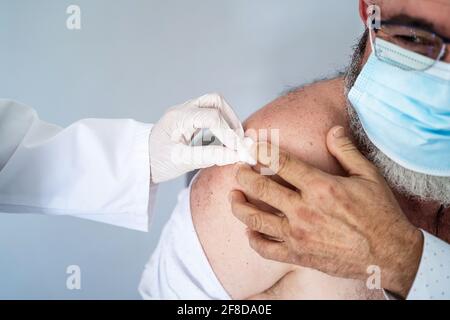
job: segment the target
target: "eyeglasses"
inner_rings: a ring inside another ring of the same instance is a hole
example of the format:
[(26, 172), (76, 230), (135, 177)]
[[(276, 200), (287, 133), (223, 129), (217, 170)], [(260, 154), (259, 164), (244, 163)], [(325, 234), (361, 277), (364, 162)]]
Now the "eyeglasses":
[[(404, 69), (422, 71), (424, 71), (430, 68), (445, 57), (447, 50), (447, 45), (450, 44), (450, 39), (438, 35), (432, 32), (411, 26), (397, 24), (386, 22), (382, 22), (380, 28), (374, 29), (371, 33), (371, 41), (377, 58), (381, 60), (398, 66)], [(412, 58), (409, 64), (399, 63), (392, 58), (392, 52), (387, 52), (386, 42), (393, 44), (422, 56), (420, 60)]]

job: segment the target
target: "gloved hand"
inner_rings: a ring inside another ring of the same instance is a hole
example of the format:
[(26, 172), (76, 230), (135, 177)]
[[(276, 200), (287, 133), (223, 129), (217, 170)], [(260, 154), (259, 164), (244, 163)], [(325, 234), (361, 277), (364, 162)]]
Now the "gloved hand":
[[(208, 94), (197, 99), (189, 101), (179, 106), (171, 108), (153, 128), (150, 137), (150, 154), (151, 176), (153, 183), (160, 183), (177, 177), (194, 170), (210, 167), (215, 165), (222, 166), (236, 163), (240, 161), (251, 162), (246, 151), (249, 147), (244, 145), (244, 130), (239, 120), (224, 98), (217, 94)], [(224, 146), (211, 145), (207, 146), (192, 146), (192, 138), (203, 129), (208, 129), (221, 141)]]

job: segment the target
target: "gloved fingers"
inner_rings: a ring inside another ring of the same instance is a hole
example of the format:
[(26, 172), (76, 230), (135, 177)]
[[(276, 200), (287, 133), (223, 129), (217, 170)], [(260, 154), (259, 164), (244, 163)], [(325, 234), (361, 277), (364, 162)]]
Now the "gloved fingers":
[(242, 141), (244, 138), (244, 131), (242, 125), (232, 109), (222, 96), (215, 94), (208, 94), (199, 98), (187, 102), (180, 107), (175, 108), (177, 120), (170, 133), (171, 141), (175, 143), (183, 143), (187, 145), (191, 143), (193, 137), (202, 129), (208, 129), (226, 146), (231, 149), (236, 150), (242, 148)]
[(175, 128), (171, 134), (171, 141), (174, 143), (181, 143), (187, 145), (191, 144), (192, 140), (192, 139), (195, 135), (201, 131), (201, 129), (197, 128), (195, 128), (188, 120), (184, 123), (182, 127)]
[[(193, 110), (192, 106), (180, 113), (183, 116), (179, 118), (176, 125), (171, 133), (171, 140), (175, 143), (179, 143), (190, 144), (194, 135), (203, 129), (214, 129), (219, 128), (223, 129), (223, 132), (218, 132), (219, 136), (216, 136), (225, 144), (233, 143), (229, 140), (233, 137), (226, 131), (233, 131), (221, 115), (219, 110), (215, 108), (201, 108), (195, 107)], [(226, 140), (222, 141), (221, 136)], [(230, 135), (228, 139), (226, 138)]]
[(173, 143), (183, 143), (189, 146), (194, 135), (198, 133), (202, 127), (199, 127), (195, 122), (201, 122), (203, 118), (209, 116), (205, 113), (201, 114), (196, 109), (192, 109), (192, 105), (186, 105), (186, 107), (182, 109), (177, 109), (176, 117), (173, 121), (173, 125), (171, 127), (172, 132), (168, 132)]
[(237, 151), (229, 149), (230, 148), (219, 146), (207, 146), (202, 148), (203, 150), (198, 149), (194, 149), (193, 152), (194, 154), (199, 153), (203, 155), (203, 160), (201, 164), (208, 167), (215, 165), (220, 166), (224, 166), (233, 164), (237, 163), (241, 161), (240, 155)]
[(176, 165), (180, 165), (188, 167), (191, 170), (207, 168), (213, 166), (223, 166), (233, 164), (240, 162), (240, 157), (237, 151), (231, 150), (225, 147), (217, 146), (189, 146), (182, 144), (178, 144), (173, 147), (171, 157), (172, 162)]
[(243, 137), (240, 137), (229, 125), (223, 117), (219, 110), (212, 108), (201, 108), (192, 113), (191, 118), (184, 122), (184, 136), (186, 137), (190, 135), (195, 134), (198, 129), (209, 129), (215, 137), (217, 137), (228, 149), (237, 150), (241, 146)]
[(228, 123), (230, 128), (234, 130), (239, 136), (244, 137), (244, 131), (241, 123), (239, 119), (235, 113), (232, 108), (225, 99), (224, 97), (219, 94), (214, 93), (212, 94), (208, 94), (201, 97), (196, 100), (192, 101), (197, 107), (202, 108), (214, 108), (219, 110), (224, 120)]

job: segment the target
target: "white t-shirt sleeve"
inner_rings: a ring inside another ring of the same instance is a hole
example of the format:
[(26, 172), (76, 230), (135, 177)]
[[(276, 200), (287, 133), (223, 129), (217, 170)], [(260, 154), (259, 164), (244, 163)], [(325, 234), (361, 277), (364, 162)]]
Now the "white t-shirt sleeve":
[(418, 272), (413, 285), (407, 298), (409, 300), (417, 300), (450, 299), (450, 245), (434, 236), (424, 231), (422, 231), (424, 235), (424, 246), (423, 253)]

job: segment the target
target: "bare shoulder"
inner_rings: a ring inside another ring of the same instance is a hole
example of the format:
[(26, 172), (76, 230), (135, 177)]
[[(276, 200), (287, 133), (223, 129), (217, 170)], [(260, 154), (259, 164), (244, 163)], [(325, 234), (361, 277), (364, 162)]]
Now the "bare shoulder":
[[(259, 293), (269, 288), (287, 273), (297, 269), (292, 266), (264, 260), (251, 250), (248, 245), (244, 226), (232, 216), (228, 195), (231, 190), (238, 188), (234, 178), (234, 166), (210, 168), (201, 172), (194, 183), (191, 193), (191, 210), (196, 230), (209, 261), (218, 278), (232, 297), (242, 299)], [(279, 129), (281, 147), (302, 159), (328, 172), (339, 173), (340, 167), (327, 151), (325, 141), (328, 130), (335, 125), (346, 125), (345, 101), (343, 97), (343, 83), (340, 78), (321, 82), (295, 90), (275, 100), (249, 118), (245, 124), (245, 129)]]
[(257, 112), (245, 122), (245, 127), (255, 129), (280, 129), (280, 146), (305, 161), (323, 170), (333, 173), (341, 173), (340, 168), (335, 160), (329, 153), (326, 146), (326, 135), (331, 128), (336, 125), (348, 126), (346, 110), (346, 101), (344, 97), (344, 84), (341, 78), (320, 82), (299, 88), (288, 93), (272, 102)]

